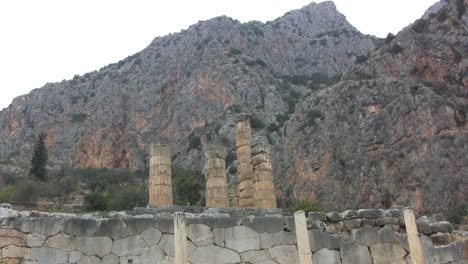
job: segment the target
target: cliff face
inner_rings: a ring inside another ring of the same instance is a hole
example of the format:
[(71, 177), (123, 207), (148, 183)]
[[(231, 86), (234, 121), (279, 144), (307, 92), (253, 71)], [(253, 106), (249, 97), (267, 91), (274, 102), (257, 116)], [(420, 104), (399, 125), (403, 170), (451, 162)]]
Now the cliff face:
[[(200, 148), (190, 142), (216, 135), (224, 140), (231, 154), (235, 153), (233, 116), (240, 111), (254, 113), (257, 123), (254, 135), (266, 134), (276, 151), (273, 158), (278, 196), (284, 201), (300, 197), (318, 197), (326, 207), (340, 209), (345, 207), (372, 206), (385, 201), (404, 203), (411, 201), (421, 205), (420, 210), (447, 205), (450, 198), (443, 195), (462, 195), (466, 186), (467, 165), (466, 148), (466, 78), (467, 16), (464, 10), (467, 1), (440, 2), (436, 15), (427, 15), (428, 24), (416, 32), (409, 26), (393, 40), (375, 51), (376, 39), (362, 34), (349, 24), (331, 2), (312, 4), (264, 24), (259, 22), (240, 23), (227, 17), (220, 17), (198, 23), (179, 33), (157, 38), (144, 50), (119, 62), (68, 81), (50, 84), (15, 99), (9, 107), (0, 112), (0, 159), (18, 162), (30, 160), (35, 133), (46, 132), (51, 166), (64, 165), (142, 169), (146, 167), (150, 141), (167, 140), (172, 143), (174, 164), (202, 171), (203, 157)], [(369, 53), (370, 58), (353, 69), (356, 59)], [(396, 43), (404, 50), (399, 52), (390, 52)], [(237, 162), (228, 160), (228, 168), (236, 167)], [(446, 18), (441, 20), (440, 10), (444, 10)]]

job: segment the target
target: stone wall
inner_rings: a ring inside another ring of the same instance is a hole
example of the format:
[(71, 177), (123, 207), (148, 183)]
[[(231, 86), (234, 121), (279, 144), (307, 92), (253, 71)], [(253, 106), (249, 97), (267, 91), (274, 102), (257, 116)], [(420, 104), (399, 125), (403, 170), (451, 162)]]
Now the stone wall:
[[(52, 214), (36, 212), (21, 212), (0, 208), (0, 264), (23, 263), (51, 264), (56, 263), (162, 263), (167, 264), (174, 263), (174, 244), (173, 211), (186, 211), (189, 262), (194, 264), (219, 263), (233, 263), (292, 264), (298, 262), (294, 217), (275, 209), (236, 209), (168, 207), (164, 208), (139, 208), (131, 212), (112, 213), (109, 218), (100, 218), (95, 214)], [(314, 263), (360, 263), (409, 263), (408, 245), (401, 211), (397, 209), (384, 210), (372, 209), (337, 213), (310, 213), (307, 220), (309, 240)], [(435, 215), (429, 218), (423, 217), (418, 220), (422, 244), (427, 263), (468, 263), (468, 242), (466, 234), (454, 232), (452, 226)]]

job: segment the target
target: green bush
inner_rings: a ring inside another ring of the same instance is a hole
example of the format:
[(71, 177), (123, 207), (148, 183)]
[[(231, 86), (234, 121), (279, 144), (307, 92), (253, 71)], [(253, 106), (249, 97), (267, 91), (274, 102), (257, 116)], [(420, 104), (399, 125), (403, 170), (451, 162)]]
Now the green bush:
[(279, 127), (276, 123), (272, 123), (268, 126), (267, 130), (270, 132), (275, 132), (279, 131)]
[(412, 28), (415, 32), (419, 33), (423, 33), (427, 28), (430, 23), (428, 20), (423, 19), (419, 19), (413, 24)]
[(461, 224), (464, 218), (464, 217), (468, 215), (468, 207), (465, 205), (460, 204), (456, 204), (448, 209), (447, 217), (450, 222), (454, 224)]
[(73, 114), (72, 117), (71, 116), (73, 122), (82, 123), (87, 119), (88, 115), (84, 113), (79, 113), (81, 114)]
[(173, 190), (174, 204), (179, 205), (203, 205), (202, 195), (204, 188), (204, 182), (198, 178), (196, 176), (193, 171), (188, 170), (176, 167), (172, 172), (173, 182)]
[(297, 200), (289, 207), (289, 211), (292, 213), (296, 212), (300, 210), (303, 210), (307, 216), (309, 212), (325, 211), (321, 208), (320, 203), (321, 202), (314, 200), (312, 201), (300, 199), (301, 200)]
[(229, 166), (233, 161), (237, 159), (237, 156), (235, 152), (229, 152), (226, 156), (225, 160), (226, 166)]
[(265, 124), (260, 119), (255, 116), (253, 116), (251, 122), (251, 127), (254, 129), (261, 129), (265, 127)]
[(443, 8), (438, 12), (437, 17), (438, 21), (441, 22), (445, 21), (448, 17), (447, 9), (445, 7)]
[(242, 54), (242, 51), (236, 48), (230, 48), (229, 53), (233, 55), (237, 55)]
[(5, 186), (0, 192), (0, 203), (12, 202), (11, 201), (11, 200), (16, 190), (15, 186), (10, 184), (10, 185)]
[(237, 167), (233, 166), (231, 166), (228, 171), (229, 173), (234, 175), (234, 173), (235, 175), (238, 171)]
[(106, 211), (107, 209), (107, 204), (109, 200), (108, 194), (107, 193), (99, 192), (92, 192), (84, 196), (84, 206), (86, 210), (91, 211)]
[(368, 60), (368, 56), (364, 55), (359, 55), (356, 59), (355, 63), (356, 62), (358, 64), (362, 63)]
[(394, 34), (390, 33), (388, 33), (385, 39), (385, 43), (387, 43), (387, 44), (391, 42), (396, 36)]
[(260, 59), (256, 59), (256, 63), (261, 66), (265, 68), (266, 66), (267, 68), (267, 65), (264, 61)]
[(456, 0), (455, 3), (455, 4), (457, 11), (458, 17), (459, 19), (462, 18), (462, 17), (466, 10), (466, 8), (464, 4), (464, 0)]
[(136, 185), (134, 186), (123, 186), (111, 193), (110, 198), (107, 204), (107, 210), (132, 210), (136, 207), (147, 206), (149, 198), (148, 189), (146, 185)]
[(16, 189), (13, 195), (12, 200), (16, 203), (23, 205), (31, 205), (36, 201), (38, 196), (40, 195), (39, 191), (42, 187), (40, 182), (35, 181), (31, 180), (26, 180), (19, 182), (15, 187)]
[(195, 149), (199, 149), (201, 144), (201, 140), (200, 137), (196, 136), (191, 136), (189, 139), (189, 150)]
[(404, 49), (400, 46), (401, 45), (395, 44), (391, 47), (390, 52), (391, 54), (395, 55), (402, 52), (403, 50)]

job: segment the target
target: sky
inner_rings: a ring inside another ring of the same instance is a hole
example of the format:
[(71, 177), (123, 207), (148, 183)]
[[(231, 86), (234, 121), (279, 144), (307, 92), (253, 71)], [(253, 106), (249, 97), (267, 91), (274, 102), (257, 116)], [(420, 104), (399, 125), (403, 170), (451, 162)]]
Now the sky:
[[(65, 0), (12, 0), (0, 2), (0, 110), (8, 106), (14, 98), (42, 86), (48, 82), (58, 82), (64, 79), (71, 79), (75, 74), (82, 75), (118, 61), (143, 49), (156, 37), (178, 32), (201, 20), (206, 20), (223, 14), (243, 22), (254, 20), (265, 22), (273, 20), (287, 12), (309, 4), (311, 0), (173, 0), (168, 1), (156, 0)], [(363, 33), (383, 37), (389, 32), (396, 33), (420, 17), (437, 0), (334, 0), (338, 10), (345, 15), (350, 23)]]

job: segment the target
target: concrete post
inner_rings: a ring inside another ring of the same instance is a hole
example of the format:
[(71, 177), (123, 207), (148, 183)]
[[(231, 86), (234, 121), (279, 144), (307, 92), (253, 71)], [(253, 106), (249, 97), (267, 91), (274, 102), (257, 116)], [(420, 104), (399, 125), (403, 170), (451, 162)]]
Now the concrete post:
[(407, 207), (403, 209), (404, 219), (405, 223), (408, 241), (410, 249), (410, 254), (412, 259), (415, 264), (424, 264), (424, 257), (422, 249), (421, 242), (419, 238), (418, 233), (416, 222), (412, 207)]
[(253, 175), (253, 170), (251, 154), (251, 149), (252, 135), (250, 122), (251, 118), (249, 114), (239, 114), (236, 118), (235, 122), (236, 134), (236, 143), (237, 151), (239, 183), (239, 206), (242, 208), (254, 207), (254, 198)]
[(277, 208), (275, 192), (274, 179), (272, 171), (271, 159), (270, 154), (270, 147), (266, 138), (262, 137), (255, 139), (253, 144), (252, 151), (252, 160), (254, 172), (254, 189), (255, 191), (254, 196), (255, 208)]
[(150, 153), (150, 167), (149, 174), (150, 172), (149, 183), (149, 204), (153, 206), (173, 205), (172, 188), (171, 161), (171, 150), (170, 146), (162, 144), (151, 144)]
[(206, 207), (220, 207), (227, 208), (229, 205), (228, 201), (227, 184), (226, 172), (225, 157), (225, 147), (221, 143), (215, 142), (210, 142), (205, 145), (204, 153), (205, 155), (205, 170), (206, 192)]
[(183, 212), (178, 212), (174, 214), (174, 235), (175, 257), (175, 264), (188, 264), (187, 242), (186, 227), (185, 216)]
[(304, 211), (301, 210), (294, 213), (295, 223), (295, 228), (298, 248), (299, 256), (299, 264), (312, 264), (312, 254), (310, 248), (310, 244), (307, 230), (307, 226), (306, 219)]
[(227, 184), (228, 196), (229, 207), (238, 208), (239, 206), (239, 192), (238, 183), (236, 182), (231, 182)]

